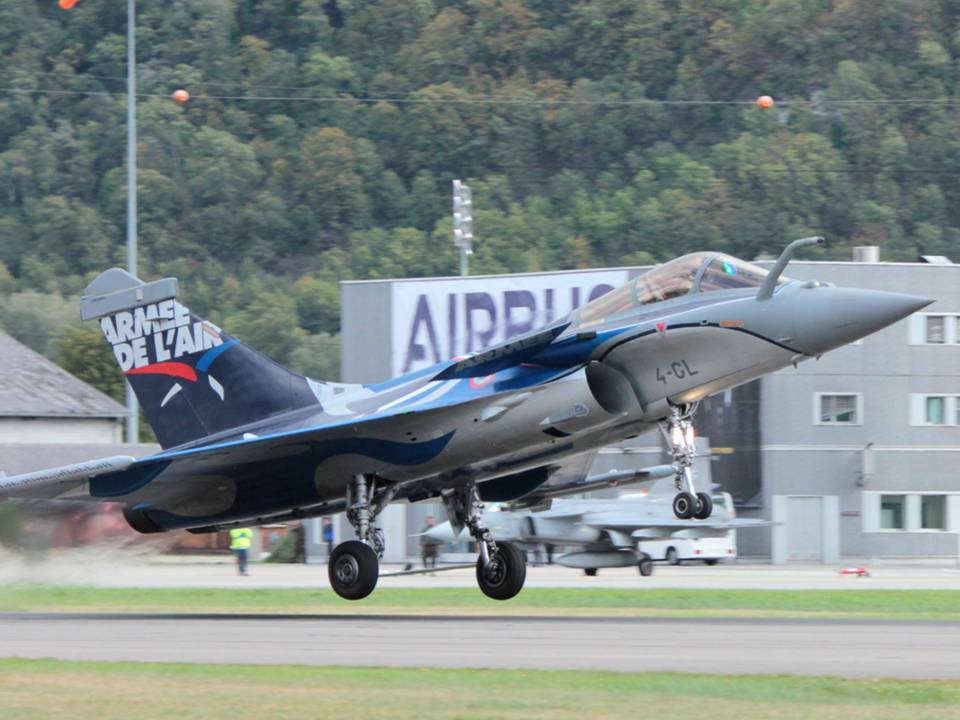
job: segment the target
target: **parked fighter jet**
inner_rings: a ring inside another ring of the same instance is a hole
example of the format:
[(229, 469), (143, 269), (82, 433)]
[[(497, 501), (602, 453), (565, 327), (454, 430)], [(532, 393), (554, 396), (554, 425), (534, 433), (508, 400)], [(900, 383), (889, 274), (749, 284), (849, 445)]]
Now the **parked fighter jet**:
[(810, 238), (789, 244), (771, 271), (713, 251), (689, 254), (660, 266), (541, 329), (467, 356), (374, 385), (351, 385), (314, 381), (283, 368), (177, 303), (178, 283), (171, 278), (146, 283), (117, 268), (105, 271), (88, 286), (80, 305), (83, 319), (97, 319), (164, 450), (147, 458), (113, 457), (0, 479), (0, 496), (81, 498), (122, 503), (132, 528), (148, 533), (184, 528), (194, 532), (345, 512), (359, 539), (339, 544), (329, 560), (329, 577), (334, 590), (345, 598), (360, 599), (374, 590), (384, 541), (373, 521), (389, 502), (441, 498), (453, 525), (467, 527), (480, 546), (476, 577), (483, 592), (498, 600), (513, 597), (525, 582), (525, 562), (515, 544), (496, 541), (481, 519), (482, 500), (509, 501), (527, 495), (547, 481), (559, 460), (639, 434), (659, 424), (671, 443), (676, 469), (675, 516), (709, 518), (710, 496), (696, 491), (692, 474), (692, 413), (701, 398), (843, 345), (882, 328), (927, 305), (930, 300), (900, 294), (838, 288), (816, 282), (792, 282), (780, 276), (796, 248), (823, 241)]
[[(549, 509), (535, 512), (523, 503), (511, 504), (484, 515), (485, 524), (497, 538), (527, 545), (549, 544), (575, 550), (556, 557), (555, 562), (561, 566), (582, 569), (589, 575), (595, 575), (600, 568), (637, 566), (641, 575), (647, 576), (653, 573), (653, 559), (638, 546), (643, 541), (722, 537), (732, 530), (769, 526), (770, 521), (734, 518), (727, 509), (717, 510), (707, 520), (677, 519), (670, 510), (669, 497), (650, 487), (648, 492), (631, 493), (617, 498), (589, 499), (561, 499), (552, 502)], [(444, 522), (433, 527), (422, 534), (441, 541), (450, 542), (462, 539), (462, 533), (454, 533), (450, 522)]]

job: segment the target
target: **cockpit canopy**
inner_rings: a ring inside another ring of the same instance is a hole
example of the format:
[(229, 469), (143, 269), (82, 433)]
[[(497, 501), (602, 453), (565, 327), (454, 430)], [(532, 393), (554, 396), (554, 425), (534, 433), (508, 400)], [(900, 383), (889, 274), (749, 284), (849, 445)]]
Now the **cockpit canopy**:
[[(688, 294), (747, 288), (760, 287), (768, 274), (767, 270), (729, 255), (710, 252), (699, 252), (682, 256), (655, 268), (582, 307), (579, 312), (579, 325), (594, 324), (636, 307), (668, 300)], [(781, 277), (779, 285), (789, 280)]]

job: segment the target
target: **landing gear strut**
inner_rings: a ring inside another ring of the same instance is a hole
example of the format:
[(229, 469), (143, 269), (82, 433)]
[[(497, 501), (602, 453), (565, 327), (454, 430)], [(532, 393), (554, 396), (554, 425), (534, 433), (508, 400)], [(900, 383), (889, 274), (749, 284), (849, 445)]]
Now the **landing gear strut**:
[(692, 409), (672, 406), (670, 418), (660, 422), (661, 431), (670, 446), (676, 470), (675, 485), (678, 492), (673, 501), (673, 511), (678, 519), (708, 519), (712, 512), (713, 504), (709, 494), (696, 491), (693, 478), (692, 466), (696, 454), (694, 430), (691, 419)]
[(346, 517), (356, 533), (358, 540), (344, 542), (337, 546), (331, 554), (328, 564), (328, 573), (331, 586), (336, 593), (346, 599), (357, 600), (368, 596), (376, 586), (379, 573), (379, 559), (383, 556), (385, 545), (382, 530), (373, 525), (375, 519), (396, 493), (396, 489), (389, 487), (378, 489), (376, 478), (357, 474), (348, 486)]
[(507, 542), (496, 543), (489, 530), (482, 524), (482, 505), (475, 485), (469, 484), (444, 494), (443, 498), (449, 519), (456, 533), (460, 527), (466, 526), (479, 547), (479, 555), (476, 570), (478, 584), (482, 592), (492, 599), (507, 600), (518, 594), (524, 585), (526, 573), (526, 561), (523, 554), (515, 544)]

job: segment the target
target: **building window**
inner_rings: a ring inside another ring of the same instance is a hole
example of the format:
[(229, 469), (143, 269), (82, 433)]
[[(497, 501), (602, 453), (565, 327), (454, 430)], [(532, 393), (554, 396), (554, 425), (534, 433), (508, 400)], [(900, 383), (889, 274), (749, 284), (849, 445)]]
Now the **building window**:
[(927, 314), (916, 313), (907, 320), (910, 345), (928, 345), (953, 346), (960, 345), (960, 314), (953, 313), (945, 314), (941, 313)]
[(881, 495), (880, 500), (880, 529), (885, 530), (901, 530), (905, 529), (904, 519), (905, 515), (906, 495)]
[(945, 343), (945, 316), (931, 315), (926, 315), (926, 328), (925, 341), (929, 344), (941, 344)]
[(958, 532), (957, 519), (954, 515), (960, 508), (960, 492), (873, 492), (865, 491), (862, 496), (863, 532), (933, 533)]
[(921, 521), (920, 525), (921, 529), (930, 530), (946, 530), (946, 496), (942, 495), (923, 495), (921, 498)]
[(925, 404), (925, 423), (933, 425), (942, 425), (946, 423), (946, 398), (942, 396), (927, 396)]
[(910, 420), (912, 425), (917, 426), (942, 427), (955, 427), (960, 425), (960, 397), (956, 396), (913, 394), (911, 398)]
[(860, 394), (817, 394), (817, 423), (835, 425), (839, 424), (846, 425), (855, 425), (860, 424)]

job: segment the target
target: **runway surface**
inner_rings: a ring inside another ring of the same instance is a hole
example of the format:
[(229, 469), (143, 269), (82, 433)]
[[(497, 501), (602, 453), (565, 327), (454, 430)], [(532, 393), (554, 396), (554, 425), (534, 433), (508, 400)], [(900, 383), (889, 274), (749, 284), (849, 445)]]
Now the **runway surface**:
[[(960, 590), (960, 563), (953, 561), (902, 564), (877, 564), (870, 562), (849, 560), (837, 565), (789, 565), (723, 564), (712, 567), (697, 563), (675, 567), (657, 563), (653, 577), (640, 577), (635, 568), (602, 569), (596, 577), (585, 577), (581, 571), (556, 566), (528, 567), (526, 587), (640, 588), (822, 590), (909, 589)], [(18, 583), (107, 587), (172, 588), (329, 588), (326, 565), (308, 565), (252, 563), (250, 576), (239, 577), (230, 556), (195, 557), (133, 552), (101, 547), (52, 552), (43, 558), (27, 561), (22, 556), (0, 553), (0, 585)], [(438, 573), (434, 576), (383, 577), (377, 585), (381, 588), (476, 587), (475, 571), (471, 568)], [(868, 565), (871, 577), (858, 577), (841, 574), (837, 571), (847, 565)], [(389, 573), (402, 569), (400, 565), (382, 565), (382, 572)]]
[(0, 613), (0, 657), (51, 658), (78, 660), (279, 664), (544, 669), (592, 669), (622, 671), (671, 671), (736, 674), (745, 673), (782, 673), (914, 679), (960, 679), (960, 623), (912, 621), (779, 620), (757, 619), (536, 618), (388, 616), (123, 615)]

